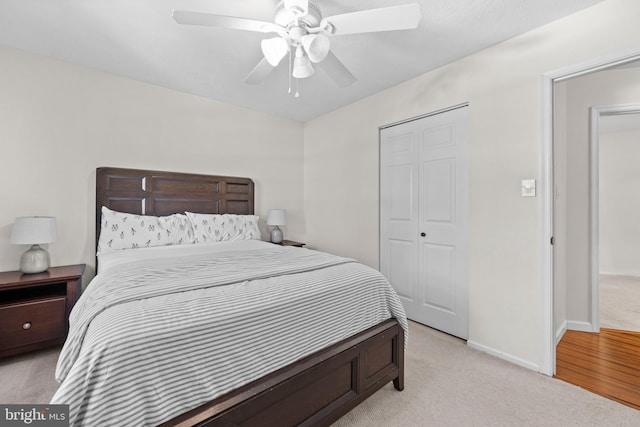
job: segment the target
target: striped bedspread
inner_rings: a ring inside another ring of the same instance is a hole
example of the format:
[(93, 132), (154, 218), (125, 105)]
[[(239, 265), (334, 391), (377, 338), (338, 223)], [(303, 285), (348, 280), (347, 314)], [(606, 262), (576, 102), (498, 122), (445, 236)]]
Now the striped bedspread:
[[(226, 246), (206, 245), (183, 254), (180, 247), (157, 249), (158, 256), (147, 256), (113, 263), (94, 278), (72, 311), (69, 335), (57, 363), (56, 378), (61, 384), (51, 403), (69, 403), (71, 426), (154, 426), (391, 317), (396, 317), (407, 334), (405, 313), (396, 294), (381, 274), (352, 260), (306, 249), (285, 247), (259, 242), (244, 245), (239, 243)], [(150, 247), (138, 253), (155, 254)]]

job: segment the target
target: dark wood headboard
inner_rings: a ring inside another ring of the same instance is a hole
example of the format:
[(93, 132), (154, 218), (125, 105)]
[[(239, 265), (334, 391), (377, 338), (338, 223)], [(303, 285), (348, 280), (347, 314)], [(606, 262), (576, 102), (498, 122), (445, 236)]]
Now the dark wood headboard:
[(96, 246), (99, 238), (101, 219), (101, 207), (105, 206), (115, 211), (146, 215), (162, 216), (186, 212), (225, 214), (223, 213), (250, 215), (254, 213), (254, 182), (248, 178), (193, 174), (131, 169), (101, 167), (96, 169)]

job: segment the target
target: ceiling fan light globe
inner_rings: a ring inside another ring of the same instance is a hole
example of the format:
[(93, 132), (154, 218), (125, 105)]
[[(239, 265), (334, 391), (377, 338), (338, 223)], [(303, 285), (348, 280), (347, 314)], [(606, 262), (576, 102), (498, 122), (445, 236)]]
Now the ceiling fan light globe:
[(301, 42), (311, 62), (318, 63), (324, 60), (329, 53), (330, 45), (330, 41), (328, 37), (322, 34), (309, 34), (301, 37)]
[(262, 40), (261, 45), (262, 51), (266, 60), (274, 67), (276, 67), (289, 51), (289, 45), (287, 41), (280, 37), (274, 37), (274, 38)]
[(294, 60), (293, 67), (292, 75), (294, 78), (301, 79), (309, 77), (313, 75), (315, 71), (308, 57), (304, 56), (296, 56)]

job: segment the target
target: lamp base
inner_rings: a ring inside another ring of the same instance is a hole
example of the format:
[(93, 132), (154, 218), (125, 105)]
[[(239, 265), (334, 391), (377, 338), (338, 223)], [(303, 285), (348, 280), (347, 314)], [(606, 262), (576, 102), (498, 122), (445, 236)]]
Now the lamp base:
[(273, 230), (271, 231), (270, 238), (272, 243), (281, 243), (283, 239), (283, 233), (281, 229), (280, 230), (278, 226), (275, 226)]
[(48, 252), (37, 244), (34, 244), (31, 248), (22, 254), (20, 261), (20, 271), (27, 274), (31, 274), (43, 272), (48, 270), (50, 266), (50, 257)]

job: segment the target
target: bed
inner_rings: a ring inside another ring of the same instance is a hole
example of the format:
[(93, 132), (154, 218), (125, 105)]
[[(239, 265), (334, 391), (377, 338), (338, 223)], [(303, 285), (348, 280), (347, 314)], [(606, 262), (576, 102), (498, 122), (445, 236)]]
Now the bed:
[[(70, 403), (71, 425), (245, 425), (250, 426), (329, 425), (390, 381), (398, 391), (404, 389), (404, 346), (407, 327), (405, 314), (397, 296), (379, 273), (352, 260), (307, 249), (279, 246), (253, 239), (235, 241), (150, 247), (101, 253), (98, 259), (99, 272), (74, 308), (70, 321), (70, 332), (55, 373), (61, 385), (51, 403)], [(110, 211), (139, 215), (165, 217), (190, 211), (196, 217), (211, 220), (210, 214), (246, 217), (254, 215), (254, 185), (251, 179), (116, 168), (96, 169), (96, 241)]]

